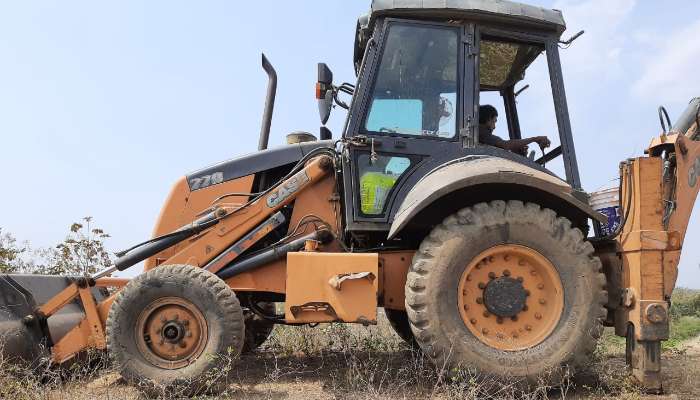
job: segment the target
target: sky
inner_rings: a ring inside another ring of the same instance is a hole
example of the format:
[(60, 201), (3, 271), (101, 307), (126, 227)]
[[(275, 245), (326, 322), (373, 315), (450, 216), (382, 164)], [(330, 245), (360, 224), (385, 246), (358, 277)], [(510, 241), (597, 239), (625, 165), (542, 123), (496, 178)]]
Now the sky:
[[(354, 33), (357, 17), (368, 10), (370, 1), (340, 0), (234, 2), (230, 1), (43, 1), (0, 1), (0, 170), (4, 179), (0, 191), (0, 228), (37, 248), (61, 243), (71, 223), (87, 215), (112, 236), (106, 246), (115, 251), (149, 238), (158, 212), (172, 184), (185, 174), (217, 162), (256, 151), (267, 80), (260, 66), (260, 53), (264, 51), (278, 71), (279, 81), (270, 146), (282, 146), (286, 134), (297, 129), (318, 133), (319, 121), (314, 92), (317, 62), (325, 62), (332, 68), (337, 83), (356, 80), (352, 64)], [(662, 2), (643, 0), (538, 0), (529, 3), (562, 10), (568, 26), (565, 38), (583, 29), (586, 33), (561, 54), (575, 143), (584, 188), (591, 192), (614, 184), (619, 161), (642, 154), (652, 137), (660, 133), (656, 107), (665, 105), (674, 121), (693, 97), (700, 96), (700, 76), (696, 73), (700, 52), (700, 2), (685, 0)], [(531, 85), (518, 99), (524, 135), (556, 134), (545, 63), (536, 61), (521, 85)], [(700, 287), (700, 238), (700, 216), (693, 215), (680, 267), (679, 286)], [(328, 125), (338, 138), (345, 118), (344, 111), (336, 108)], [(504, 135), (505, 122), (495, 133)]]

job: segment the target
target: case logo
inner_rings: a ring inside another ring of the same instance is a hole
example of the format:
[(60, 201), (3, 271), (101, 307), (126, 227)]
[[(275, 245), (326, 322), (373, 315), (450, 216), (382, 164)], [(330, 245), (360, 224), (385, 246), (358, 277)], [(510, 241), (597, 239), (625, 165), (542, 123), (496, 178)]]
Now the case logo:
[(304, 169), (290, 178), (268, 196), (267, 201), (267, 205), (269, 208), (273, 208), (277, 206), (296, 192), (306, 183), (311, 180)]

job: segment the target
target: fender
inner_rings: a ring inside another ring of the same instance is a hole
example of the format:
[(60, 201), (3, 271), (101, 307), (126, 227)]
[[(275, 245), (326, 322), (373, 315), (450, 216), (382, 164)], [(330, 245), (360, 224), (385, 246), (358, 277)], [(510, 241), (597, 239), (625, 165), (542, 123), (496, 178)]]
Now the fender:
[[(501, 185), (519, 193), (542, 194), (552, 196), (565, 202), (567, 207), (571, 207), (591, 218), (605, 223), (608, 219), (602, 214), (592, 209), (587, 203), (574, 196), (572, 187), (558, 177), (516, 162), (498, 157), (488, 156), (469, 156), (440, 165), (421, 179), (408, 193), (394, 217), (388, 237), (393, 238), (408, 225), (415, 217), (445, 196), (470, 188), (479, 190), (478, 186), (487, 185)], [(487, 200), (495, 200), (499, 199), (494, 197)]]

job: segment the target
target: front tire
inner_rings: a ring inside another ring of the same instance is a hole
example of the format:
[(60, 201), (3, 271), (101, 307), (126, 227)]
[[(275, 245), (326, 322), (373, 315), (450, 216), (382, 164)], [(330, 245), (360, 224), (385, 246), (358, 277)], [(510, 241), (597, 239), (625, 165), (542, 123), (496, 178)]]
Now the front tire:
[(589, 359), (601, 334), (607, 296), (601, 263), (593, 254), (593, 248), (569, 220), (557, 216), (554, 211), (518, 201), (495, 201), (466, 208), (447, 218), (424, 239), (409, 271), (406, 287), (406, 306), (412, 330), (420, 347), (438, 365), (450, 371), (461, 368), (475, 368), (486, 375), (535, 383), (546, 375), (551, 382), (560, 379), (567, 367), (574, 368), (584, 365)]
[[(248, 308), (244, 308), (245, 332), (245, 339), (242, 353), (249, 353), (254, 351), (262, 345), (269, 337), (274, 329), (274, 323), (260, 316)], [(256, 305), (263, 310), (267, 316), (274, 314), (276, 310), (275, 303), (269, 302), (261, 302)]]
[(169, 265), (159, 267), (144, 273), (133, 280), (119, 292), (110, 309), (106, 325), (108, 350), (123, 378), (128, 382), (150, 395), (157, 396), (164, 394), (186, 397), (204, 392), (218, 392), (224, 388), (230, 361), (241, 353), (244, 340), (244, 327), (243, 312), (236, 296), (226, 283), (208, 271), (188, 265)]

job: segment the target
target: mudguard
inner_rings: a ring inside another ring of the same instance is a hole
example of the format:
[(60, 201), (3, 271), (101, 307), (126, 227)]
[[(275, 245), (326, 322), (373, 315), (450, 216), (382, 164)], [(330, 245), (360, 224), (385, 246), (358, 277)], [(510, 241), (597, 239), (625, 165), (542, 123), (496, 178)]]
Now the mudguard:
[(394, 237), (409, 224), (412, 219), (429, 206), (448, 194), (471, 187), (488, 184), (514, 185), (513, 190), (528, 190), (542, 192), (555, 196), (593, 219), (605, 222), (606, 217), (594, 210), (585, 202), (573, 196), (573, 189), (564, 181), (550, 174), (516, 162), (493, 156), (468, 156), (441, 165), (426, 175), (409, 191), (395, 215), (389, 234), (390, 239)]

